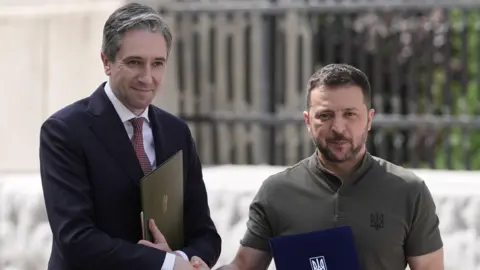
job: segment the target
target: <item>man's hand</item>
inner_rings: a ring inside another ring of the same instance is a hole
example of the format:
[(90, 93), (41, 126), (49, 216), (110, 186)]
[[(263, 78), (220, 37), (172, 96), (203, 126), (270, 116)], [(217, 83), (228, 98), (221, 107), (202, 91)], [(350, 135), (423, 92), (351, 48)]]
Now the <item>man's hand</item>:
[(200, 270), (210, 270), (210, 269), (206, 263), (200, 258), (196, 256), (193, 256), (190, 261), (190, 262), (195, 269)]
[(165, 238), (158, 228), (157, 227), (153, 219), (150, 219), (148, 224), (154, 240), (154, 243), (145, 240), (141, 240), (137, 243), (147, 246), (151, 247), (168, 252), (172, 252)]

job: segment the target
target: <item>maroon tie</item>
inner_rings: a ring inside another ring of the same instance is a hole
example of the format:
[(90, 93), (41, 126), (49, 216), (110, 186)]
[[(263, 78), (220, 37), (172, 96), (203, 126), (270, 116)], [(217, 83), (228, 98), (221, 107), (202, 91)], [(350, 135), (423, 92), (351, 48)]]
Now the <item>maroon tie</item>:
[(134, 133), (131, 140), (136, 154), (142, 169), (145, 175), (151, 172), (152, 170), (150, 162), (144, 148), (143, 137), (142, 133), (143, 125), (144, 118), (134, 118), (129, 121), (133, 124)]

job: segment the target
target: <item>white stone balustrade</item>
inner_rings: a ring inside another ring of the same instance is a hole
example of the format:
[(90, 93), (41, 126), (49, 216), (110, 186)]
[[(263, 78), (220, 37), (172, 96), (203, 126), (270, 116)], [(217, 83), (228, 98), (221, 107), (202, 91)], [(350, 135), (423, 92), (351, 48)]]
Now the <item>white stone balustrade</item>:
[[(38, 174), (13, 175), (0, 175), (0, 270), (45, 270), (50, 252), (52, 238), (45, 212), (40, 181)], [(416, 173), (425, 179), (435, 198), (437, 204), (445, 246), (447, 270), (473, 270), (480, 269), (480, 172), (457, 172), (420, 170)], [(261, 183), (268, 175), (280, 171), (282, 167), (258, 166), (218, 166), (204, 169), (204, 174), (209, 196), (209, 200), (213, 218), (223, 239), (223, 250), (218, 265), (229, 262), (235, 253), (240, 239), (244, 233), (249, 204)], [(270, 269), (275, 269), (273, 263)]]

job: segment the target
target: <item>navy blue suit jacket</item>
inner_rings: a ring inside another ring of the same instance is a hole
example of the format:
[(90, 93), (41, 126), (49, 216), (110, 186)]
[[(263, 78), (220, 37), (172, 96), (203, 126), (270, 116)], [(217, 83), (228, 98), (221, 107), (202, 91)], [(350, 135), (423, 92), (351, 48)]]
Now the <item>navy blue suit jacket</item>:
[[(143, 175), (141, 168), (123, 124), (103, 89), (104, 83), (89, 97), (78, 101), (56, 112), (42, 124), (40, 136), (40, 168), (46, 208), (53, 235), (53, 244), (48, 270), (74, 270), (78, 269), (101, 270), (113, 269), (118, 270), (160, 270), (165, 257), (165, 252), (152, 248), (136, 244), (142, 237), (140, 217), (141, 207), (139, 181)], [(149, 116), (152, 126), (157, 164), (160, 164), (180, 149), (184, 151), (185, 199), (184, 219), (185, 225), (185, 248), (181, 250), (190, 258), (195, 255), (200, 257), (212, 267), (218, 259), (221, 249), (221, 239), (211, 219), (201, 165), (195, 149), (195, 145), (187, 125), (180, 119), (152, 105), (149, 109)]]

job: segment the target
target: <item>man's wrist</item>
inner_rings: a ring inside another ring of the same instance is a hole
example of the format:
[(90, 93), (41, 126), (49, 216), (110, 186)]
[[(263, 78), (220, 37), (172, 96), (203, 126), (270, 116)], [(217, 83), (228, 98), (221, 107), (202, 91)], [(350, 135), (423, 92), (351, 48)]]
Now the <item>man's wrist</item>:
[(185, 260), (188, 261), (189, 261), (188, 257), (184, 252), (180, 250), (177, 250), (173, 252), (176, 256), (180, 257)]
[(164, 260), (163, 264), (161, 268), (161, 270), (173, 270), (175, 265), (176, 256), (172, 253), (167, 253)]

